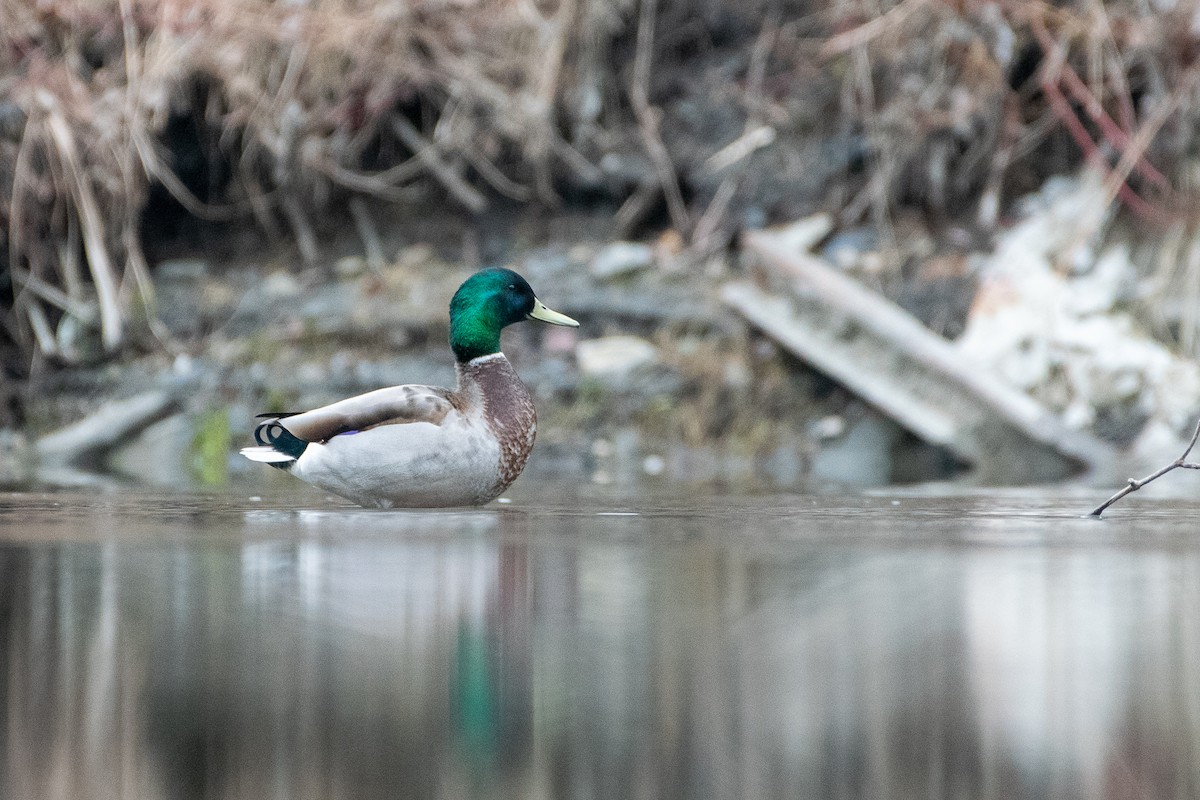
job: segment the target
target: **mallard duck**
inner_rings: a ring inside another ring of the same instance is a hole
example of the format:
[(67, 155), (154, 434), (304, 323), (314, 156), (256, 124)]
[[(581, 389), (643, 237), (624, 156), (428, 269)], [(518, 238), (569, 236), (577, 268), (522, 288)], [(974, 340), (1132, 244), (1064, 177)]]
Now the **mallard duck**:
[(452, 389), (422, 385), (403, 385), (380, 389), (301, 413), (262, 415), (254, 433), (258, 445), (240, 450), (249, 459), (285, 469), (302, 480), (366, 507), (447, 507), (485, 504), (499, 495), (521, 474), (534, 444), (537, 418), (531, 396), (500, 348), (500, 330), (513, 323), (528, 319), (577, 328), (578, 322), (543, 305), (524, 278), (509, 269), (491, 268), (475, 273), (460, 286), (449, 303), (450, 345), (456, 359), (457, 387)]

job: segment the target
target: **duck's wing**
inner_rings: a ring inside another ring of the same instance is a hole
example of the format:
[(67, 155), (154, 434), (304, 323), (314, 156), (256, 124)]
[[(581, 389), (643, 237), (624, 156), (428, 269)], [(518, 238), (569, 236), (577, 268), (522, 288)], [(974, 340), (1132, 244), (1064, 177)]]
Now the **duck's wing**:
[(278, 425), (302, 442), (325, 442), (340, 434), (364, 431), (381, 425), (420, 422), (439, 424), (456, 409), (449, 398), (450, 390), (439, 387), (416, 385), (406, 385), (381, 389), (336, 402), (310, 411), (286, 415), (273, 415), (258, 427)]

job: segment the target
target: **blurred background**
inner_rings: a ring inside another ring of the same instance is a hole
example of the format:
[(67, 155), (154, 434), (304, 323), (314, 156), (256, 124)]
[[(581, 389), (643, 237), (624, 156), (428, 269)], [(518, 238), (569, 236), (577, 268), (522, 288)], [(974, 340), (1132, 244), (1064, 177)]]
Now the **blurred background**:
[[(1049, 480), (1161, 460), (1187, 440), (1200, 404), (1200, 236), (1195, 129), (1200, 121), (1200, 17), (1193, 2), (767, 2), (588, 0), (485, 2), (38, 0), (0, 8), (0, 435), (4, 485), (120, 480), (181, 486), (221, 485), (253, 466), (231, 458), (261, 411), (297, 410), (391, 383), (452, 383), (445, 304), (459, 281), (480, 266), (514, 265), (549, 305), (583, 321), (578, 334), (521, 326), (506, 333), (505, 348), (535, 393), (542, 419), (532, 471), (598, 482), (685, 481), (735, 486), (870, 485), (967, 477), (989, 484)], [(44, 438), (82, 419), (92, 427)]]

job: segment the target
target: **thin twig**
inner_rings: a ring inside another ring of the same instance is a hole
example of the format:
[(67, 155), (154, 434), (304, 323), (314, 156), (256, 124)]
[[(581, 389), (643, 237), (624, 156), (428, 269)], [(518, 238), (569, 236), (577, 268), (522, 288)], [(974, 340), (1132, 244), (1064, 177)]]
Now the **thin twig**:
[(358, 197), (352, 197), (347, 204), (357, 231), (362, 240), (368, 266), (374, 270), (379, 270), (386, 263), (381, 239), (371, 214), (364, 201)]
[(58, 344), (52, 329), (43, 309), (36, 300), (28, 300), (24, 306), (31, 329), (40, 350), (45, 355), (54, 356), (59, 354)]
[(102, 340), (105, 350), (114, 351), (123, 339), (123, 320), (118, 293), (118, 280), (107, 246), (103, 217), (89, 177), (80, 158), (73, 133), (54, 97), (46, 92), (39, 92), (39, 100), (46, 114), (46, 124), (71, 185), (71, 192), (79, 217), (85, 251), (99, 302)]
[(548, 43), (543, 40), (546, 50), (541, 72), (535, 91), (536, 102), (533, 106), (538, 124), (531, 126), (527, 152), (532, 158), (536, 184), (540, 197), (552, 203), (557, 202), (558, 196), (554, 189), (549, 156), (553, 150), (554, 119), (561, 77), (577, 11), (577, 3), (573, 0), (563, 0), (552, 22), (547, 25), (552, 32)]
[(552, 142), (555, 154), (576, 172), (582, 181), (589, 183), (599, 183), (603, 178), (604, 174), (598, 167), (594, 165), (575, 147), (569, 142), (559, 136), (555, 135)]
[(764, 91), (767, 67), (773, 50), (778, 44), (780, 29), (780, 11), (777, 3), (769, 12), (762, 26), (751, 51), (749, 65), (747, 70), (745, 102), (748, 111), (747, 128), (757, 127), (751, 123), (758, 123), (767, 117), (769, 104)]
[[(1057, 84), (1052, 81), (1045, 81), (1042, 86), (1053, 110), (1083, 152), (1085, 160), (1094, 163), (1108, 176), (1112, 175), (1103, 159), (1099, 157), (1097, 146), (1086, 129), (1076, 115)], [(1114, 197), (1119, 197), (1132, 212), (1145, 219), (1154, 219), (1159, 216), (1157, 209), (1131, 189), (1122, 179), (1114, 185)]]
[(660, 129), (661, 111), (650, 104), (650, 74), (653, 52), (657, 6), (657, 0), (642, 0), (639, 15), (636, 48), (629, 94), (643, 143), (654, 167), (663, 191), (673, 225), (686, 237), (691, 234), (691, 222), (672, 160), (662, 139)]
[[(1130, 134), (1121, 129), (1103, 108), (1101, 104), (1074, 70), (1069, 65), (1064, 64), (1060, 74), (1060, 78), (1074, 98), (1080, 103), (1100, 129), (1103, 135), (1112, 146), (1122, 151), (1131, 145)], [(1134, 165), (1134, 169), (1145, 178), (1160, 188), (1169, 190), (1170, 184), (1167, 178), (1142, 155)]]
[(93, 316), (86, 303), (69, 295), (42, 278), (26, 270), (19, 268), (13, 268), (12, 273), (13, 280), (31, 294), (43, 301), (52, 305), (86, 323), (94, 321)]
[(342, 167), (331, 160), (315, 158), (304, 162), (306, 166), (323, 175), (340, 186), (392, 202), (412, 202), (422, 195), (422, 188), (415, 186), (395, 186), (396, 180), (409, 180), (421, 174), (426, 169), (421, 159), (413, 158), (382, 172), (368, 174), (358, 172)]
[(522, 202), (528, 200), (531, 194), (528, 188), (510, 179), (494, 164), (476, 148), (469, 148), (463, 151), (463, 155), (479, 174), (492, 188), (510, 198)]
[(714, 173), (719, 172), (733, 165), (762, 148), (768, 146), (776, 140), (776, 131), (774, 127), (764, 125), (755, 127), (745, 132), (735, 140), (708, 157), (704, 163), (705, 169)]
[(1118, 196), (1120, 187), (1125, 184), (1134, 166), (1142, 157), (1159, 131), (1169, 118), (1178, 108), (1200, 77), (1200, 70), (1192, 65), (1180, 78), (1171, 94), (1163, 99), (1138, 129), (1108, 178), (1106, 187), (1109, 204)]
[[(1048, 59), (1042, 78), (1042, 86), (1058, 95), (1051, 97), (1059, 114), (1064, 106), (1068, 115), (1083, 132), (1082, 140), (1077, 130), (1070, 131), (1085, 151), (1085, 156), (1090, 156), (1096, 146), (1059, 90), (1060, 82), (1087, 113), (1113, 147), (1123, 152), (1131, 145), (1131, 132), (1121, 128), (1107, 113), (1098, 99), (1066, 60), (1066, 49), (1052, 38), (1039, 17), (1034, 17), (1032, 28), (1042, 50)], [(1134, 168), (1144, 177), (1161, 188), (1169, 189), (1170, 184), (1166, 177), (1148, 161), (1143, 152), (1134, 164)], [(1063, 122), (1072, 128), (1072, 121), (1064, 117)]]
[[(1047, 59), (1041, 71), (1040, 84), (1053, 112), (1083, 152), (1085, 160), (1096, 164), (1109, 175), (1106, 162), (1100, 157), (1097, 145), (1077, 115), (1060, 87), (1060, 83), (1067, 71), (1079, 78), (1066, 64), (1066, 49), (1052, 40), (1038, 17), (1033, 20), (1033, 28)], [(1116, 186), (1116, 193), (1131, 211), (1144, 219), (1155, 219), (1158, 215), (1157, 209), (1133, 191), (1123, 180)], [(1126, 136), (1123, 143), (1128, 146), (1131, 140)]]
[(284, 196), (281, 205), (281, 209), (291, 226), (295, 239), (297, 248), (303, 261), (307, 266), (315, 263), (319, 254), (317, 238), (296, 195), (289, 194)]
[(405, 117), (395, 114), (390, 117), (391, 127), (397, 138), (421, 160), (429, 171), (455, 199), (471, 211), (478, 214), (486, 210), (488, 203), (483, 194), (469, 184), (454, 167), (443, 159), (435, 144), (426, 139)]
[(887, 32), (895, 33), (912, 13), (927, 5), (923, 0), (905, 0), (879, 16), (857, 27), (833, 37), (823, 44), (820, 53), (822, 57), (828, 58), (850, 51), (867, 44), (877, 37)]
[[(9, 201), (8, 237), (9, 261), (14, 294), (11, 322), (15, 330), (14, 340), (24, 348), (28, 345), (35, 345), (46, 355), (57, 355), (57, 346), (44, 312), (34, 297), (29, 296), (30, 288), (21, 282), (17, 265), (24, 261), (30, 266), (28, 274), (33, 275), (38, 266), (23, 239), (26, 228), (26, 194), (35, 195), (35, 170), (32, 164), (34, 148), (34, 124), (26, 124), (12, 169), (11, 195)], [(36, 359), (36, 350), (29, 354)]]
[(613, 227), (615, 237), (620, 238), (627, 238), (635, 227), (644, 219), (651, 209), (651, 205), (660, 193), (660, 184), (652, 178), (647, 177), (642, 180), (637, 187), (622, 204), (615, 214)]
[(732, 234), (730, 227), (725, 225), (730, 204), (742, 182), (742, 175), (734, 174), (726, 177), (719, 186), (707, 208), (697, 223), (693, 235), (693, 243), (697, 251), (701, 253), (715, 252), (725, 245)]
[(190, 213), (202, 219), (212, 221), (229, 221), (244, 213), (249, 202), (229, 204), (210, 204), (197, 197), (164, 161), (145, 129), (135, 129), (130, 135), (136, 153), (147, 175), (160, 183), (165, 190)]
[(1129, 479), (1127, 485), (1099, 506), (1092, 510), (1088, 516), (1099, 518), (1106, 509), (1120, 499), (1173, 470), (1178, 468), (1189, 469), (1200, 469), (1200, 463), (1186, 461), (1188, 456), (1200, 437), (1200, 421), (1198, 421), (1188, 446), (1180, 456), (1173, 462), (1140, 480)]
[(57, 244), (59, 270), (67, 295), (73, 299), (81, 298), (85, 295), (82, 279), (82, 270), (79, 263), (79, 254), (81, 250), (81, 244), (78, 221), (74, 215), (66, 215), (66, 222), (67, 230), (65, 240)]
[(976, 221), (981, 229), (989, 231), (995, 229), (1001, 209), (1001, 197), (1005, 177), (1009, 166), (1014, 160), (1014, 152), (1019, 142), (1020, 132), (1020, 113), (1015, 94), (1010, 92), (1004, 97), (999, 137), (999, 145), (989, 166), (987, 179), (976, 210)]

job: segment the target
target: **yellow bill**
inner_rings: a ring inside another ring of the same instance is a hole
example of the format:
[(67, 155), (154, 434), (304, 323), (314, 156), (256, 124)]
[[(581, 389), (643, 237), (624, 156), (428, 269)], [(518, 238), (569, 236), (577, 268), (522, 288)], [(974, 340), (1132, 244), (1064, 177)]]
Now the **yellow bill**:
[(556, 325), (574, 327), (578, 327), (579, 323), (575, 320), (565, 315), (548, 308), (539, 300), (535, 297), (533, 310), (528, 314), (528, 318), (545, 322)]

